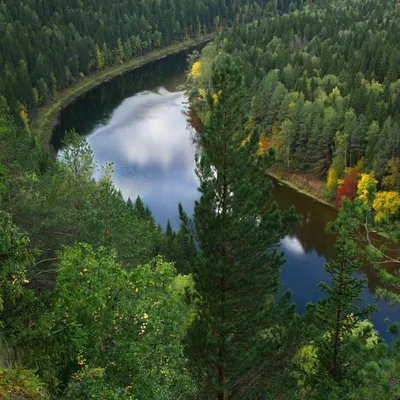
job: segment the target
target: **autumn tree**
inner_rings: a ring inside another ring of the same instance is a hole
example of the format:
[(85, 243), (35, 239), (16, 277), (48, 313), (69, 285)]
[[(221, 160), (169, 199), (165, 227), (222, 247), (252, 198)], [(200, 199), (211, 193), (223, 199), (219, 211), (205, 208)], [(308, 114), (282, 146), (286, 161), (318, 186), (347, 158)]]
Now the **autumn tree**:
[(362, 173), (357, 185), (357, 198), (361, 200), (364, 204), (372, 204), (375, 197), (377, 180), (375, 178), (373, 173)]
[(336, 209), (339, 210), (341, 206), (343, 197), (347, 198), (351, 201), (353, 201), (357, 193), (357, 187), (358, 183), (357, 176), (357, 171), (354, 167), (347, 172), (346, 176), (343, 181), (339, 186), (337, 190), (336, 201)]
[(384, 191), (382, 192), (378, 192), (373, 202), (373, 207), (376, 212), (375, 221), (379, 222), (386, 218), (388, 219), (396, 217), (396, 216), (400, 210), (400, 196), (399, 192), (393, 191)]

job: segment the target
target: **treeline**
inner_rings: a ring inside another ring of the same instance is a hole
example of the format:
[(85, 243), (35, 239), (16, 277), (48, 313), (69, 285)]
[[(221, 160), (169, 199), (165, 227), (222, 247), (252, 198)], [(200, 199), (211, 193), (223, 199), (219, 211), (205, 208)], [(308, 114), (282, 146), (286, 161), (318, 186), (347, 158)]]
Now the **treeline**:
[[(121, 1), (101, 0), (74, 1), (66, 3), (36, 0), (22, 1), (4, 0), (0, 5), (0, 93), (8, 103), (13, 113), (31, 112), (54, 96), (56, 91), (69, 87), (84, 76), (113, 64), (122, 63), (132, 57), (144, 54), (149, 51), (191, 37), (196, 37), (210, 32), (224, 25), (230, 25), (234, 19), (245, 22), (262, 13), (264, 6), (273, 4), (265, 0), (256, 2), (244, 0), (234, 2), (222, 0), (161, 0), (141, 1), (125, 0)], [(287, 0), (280, 0), (278, 6), (282, 11), (287, 10), (289, 4)]]
[(202, 90), (208, 88), (210, 68), (213, 59), (220, 53), (231, 53), (245, 75), (247, 105), (251, 123), (261, 129), (264, 149), (272, 146), (278, 150), (278, 158), (282, 169), (310, 174), (324, 180), (329, 176), (327, 197), (331, 199), (350, 168), (357, 166), (359, 172), (373, 173), (378, 181), (378, 190), (400, 191), (400, 57), (399, 40), (400, 8), (398, 2), (394, 1), (339, 1), (335, 2), (319, 1), (301, 11), (260, 19), (248, 24), (235, 24), (232, 30), (222, 32), (216, 42), (203, 51), (201, 61), (189, 83), (192, 89), (191, 96), (197, 99), (197, 106), (199, 110), (204, 99)]

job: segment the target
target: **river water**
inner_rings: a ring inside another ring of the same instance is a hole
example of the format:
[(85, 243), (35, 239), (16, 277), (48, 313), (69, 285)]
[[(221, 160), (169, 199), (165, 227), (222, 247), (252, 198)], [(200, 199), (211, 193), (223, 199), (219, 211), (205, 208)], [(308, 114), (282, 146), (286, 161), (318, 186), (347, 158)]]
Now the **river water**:
[[(157, 222), (164, 226), (169, 218), (174, 229), (179, 229), (177, 206), (180, 201), (188, 213), (192, 213), (194, 200), (199, 197), (197, 189), (198, 182), (194, 172), (195, 134), (201, 125), (197, 117), (189, 112), (184, 94), (177, 87), (184, 83), (187, 53), (182, 52), (151, 63), (116, 78), (83, 95), (61, 112), (59, 125), (54, 129), (53, 144), (59, 150), (64, 132), (74, 129), (86, 137), (94, 152), (95, 159), (99, 165), (109, 162), (114, 162), (114, 182), (126, 199), (130, 197), (133, 201), (139, 194), (145, 203), (149, 205)], [(287, 261), (282, 270), (282, 281), (283, 289), (291, 288), (298, 312), (303, 313), (307, 303), (315, 301), (322, 296), (316, 284), (323, 280), (330, 280), (323, 267), (328, 257), (335, 257), (334, 238), (325, 232), (326, 223), (335, 219), (335, 211), (324, 205), (283, 185), (275, 183), (274, 198), (282, 209), (295, 205), (300, 220), (292, 235), (285, 237), (280, 244)], [(372, 316), (374, 324), (384, 338), (390, 341), (390, 336), (386, 330), (385, 318), (398, 319), (399, 315), (383, 301), (378, 301), (379, 312)], [(379, 282), (373, 271), (360, 271), (359, 276), (368, 276), (368, 286), (364, 291), (365, 303), (375, 302), (373, 295)]]

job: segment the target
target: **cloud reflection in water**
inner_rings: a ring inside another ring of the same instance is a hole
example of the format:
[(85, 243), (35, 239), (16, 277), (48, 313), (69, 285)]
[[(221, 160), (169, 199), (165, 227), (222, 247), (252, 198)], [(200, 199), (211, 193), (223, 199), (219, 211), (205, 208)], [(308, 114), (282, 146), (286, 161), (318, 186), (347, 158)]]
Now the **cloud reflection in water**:
[(177, 216), (177, 205), (181, 201), (188, 213), (192, 212), (194, 200), (198, 198), (197, 186), (198, 182), (194, 172), (194, 155), (195, 151), (191, 137), (192, 133), (187, 126), (187, 117), (183, 112), (185, 99), (182, 92), (171, 93), (162, 88), (155, 92), (142, 92), (123, 101), (114, 111), (109, 121), (104, 125), (99, 126), (86, 138), (93, 149), (97, 163), (101, 165), (107, 162), (113, 162), (115, 171), (113, 179), (116, 185), (122, 192), (125, 198), (130, 197), (134, 200), (138, 194), (150, 206), (157, 221), (164, 225), (168, 217), (175, 214), (176, 218), (172, 222), (175, 228), (179, 228), (179, 222)]
[(286, 236), (282, 239), (281, 244), (282, 246), (285, 251), (285, 252), (294, 253), (299, 255), (305, 253), (305, 251), (301, 243), (297, 237)]

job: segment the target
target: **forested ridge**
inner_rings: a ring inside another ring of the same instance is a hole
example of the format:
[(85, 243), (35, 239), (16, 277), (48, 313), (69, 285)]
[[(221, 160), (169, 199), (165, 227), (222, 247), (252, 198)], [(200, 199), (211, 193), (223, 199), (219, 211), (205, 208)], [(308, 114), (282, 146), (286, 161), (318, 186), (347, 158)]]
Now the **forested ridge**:
[[(5, 97), (13, 112), (31, 112), (54, 96), (55, 91), (71, 86), (84, 76), (113, 64), (125, 62), (129, 59), (174, 42), (212, 32), (216, 26), (230, 25), (235, 17), (246, 22), (261, 13), (266, 1), (253, 2), (245, 0), (233, 2), (221, 0), (194, 1), (190, 0), (168, 1), (164, 0), (138, 1), (75, 1), (64, 3), (38, 0), (20, 1), (7, 0), (0, 3), (0, 93)], [(281, 8), (287, 8), (287, 2), (281, 2)]]
[[(386, 272), (381, 263), (400, 264), (400, 254), (370, 241), (370, 227), (385, 229), (390, 236), (397, 235), (398, 199), (399, 120), (398, 5), (393, 1), (316, 1), (312, 2), (193, 0), (127, 1), (89, 0), (62, 2), (5, 0), (0, 7), (0, 399), (126, 400), (131, 399), (396, 400), (400, 398), (399, 324), (395, 321), (399, 305), (399, 274)], [(181, 228), (175, 233), (168, 222), (164, 231), (141, 199), (125, 199), (113, 182), (113, 164), (103, 164), (100, 178), (92, 178), (98, 166), (87, 140), (75, 132), (65, 133), (62, 155), (56, 158), (44, 147), (40, 135), (50, 134), (31, 129), (30, 119), (60, 91), (93, 72), (165, 45), (216, 30), (214, 42), (190, 56), (187, 88), (192, 105), (204, 119), (204, 132), (197, 137), (201, 150), (195, 159), (200, 194), (192, 217), (178, 204)], [(285, 261), (279, 242), (292, 231), (298, 220), (294, 208), (281, 212), (272, 198), (273, 186), (267, 174), (275, 167), (306, 171), (328, 180), (327, 196), (338, 196), (338, 219), (327, 228), (336, 236), (337, 255), (324, 266), (331, 279), (319, 285), (324, 297), (299, 316), (290, 291), (282, 292), (280, 274)], [(375, 306), (359, 307), (366, 280), (357, 276), (361, 264), (371, 266), (380, 277), (381, 286), (376, 293), (394, 306), (393, 320), (387, 323), (393, 341), (385, 343), (369, 319)]]

